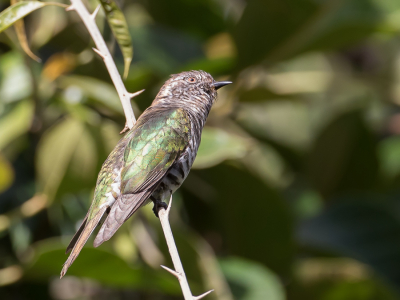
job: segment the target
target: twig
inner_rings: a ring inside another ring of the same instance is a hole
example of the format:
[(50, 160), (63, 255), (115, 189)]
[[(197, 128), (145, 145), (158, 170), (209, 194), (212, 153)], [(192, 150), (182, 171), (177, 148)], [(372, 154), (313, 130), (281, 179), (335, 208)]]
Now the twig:
[(134, 93), (129, 93), (126, 89), (112, 57), (104, 40), (95, 22), (95, 17), (99, 9), (99, 5), (91, 15), (83, 4), (81, 0), (70, 0), (71, 5), (65, 9), (68, 11), (75, 10), (82, 19), (96, 45), (97, 49), (93, 49), (104, 61), (118, 94), (122, 104), (126, 119), (125, 128), (120, 132), (122, 133), (132, 128), (136, 120), (129, 100), (144, 91), (144, 90)]
[(161, 207), (158, 213), (168, 247), (175, 269), (173, 270), (164, 266), (160, 266), (169, 272), (177, 278), (180, 284), (185, 300), (197, 300), (201, 299), (213, 291), (213, 289), (201, 295), (197, 296), (193, 296), (190, 289), (179, 255), (173, 236), (171, 228), (169, 222), (169, 213), (171, 208), (172, 202), (172, 194), (171, 196), (167, 210)]

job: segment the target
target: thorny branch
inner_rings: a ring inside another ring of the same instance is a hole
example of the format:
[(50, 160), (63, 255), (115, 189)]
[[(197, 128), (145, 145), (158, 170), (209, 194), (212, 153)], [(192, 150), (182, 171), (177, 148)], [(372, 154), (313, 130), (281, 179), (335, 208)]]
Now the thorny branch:
[(169, 272), (177, 278), (180, 284), (185, 300), (197, 300), (201, 299), (213, 291), (213, 289), (199, 296), (193, 296), (190, 289), (179, 255), (173, 236), (169, 222), (169, 213), (171, 208), (172, 202), (172, 194), (171, 196), (167, 210), (161, 208), (158, 213), (168, 247), (175, 269), (173, 270), (164, 266), (160, 266)]
[(69, 11), (75, 10), (83, 21), (96, 45), (97, 48), (92, 49), (103, 59), (121, 101), (126, 118), (126, 123), (124, 128), (121, 133), (131, 129), (136, 121), (130, 101), (130, 99), (142, 93), (144, 90), (139, 91), (135, 93), (129, 93), (126, 89), (108, 48), (95, 22), (95, 18), (100, 7), (100, 4), (92, 14), (90, 14), (84, 5), (81, 0), (71, 0), (71, 5), (65, 9)]
[[(91, 15), (87, 10), (81, 0), (70, 0), (71, 4), (67, 9), (67, 11), (75, 10), (81, 18), (87, 28), (95, 43), (97, 48), (92, 49), (101, 57), (102, 57), (120, 98), (126, 118), (126, 123), (125, 127), (121, 133), (132, 128), (136, 120), (131, 106), (130, 99), (142, 93), (144, 90), (139, 91), (135, 93), (128, 93), (105, 42), (95, 22), (95, 18), (100, 6), (100, 4)], [(214, 290), (211, 290), (199, 296), (193, 296), (190, 289), (177, 249), (169, 222), (169, 214), (172, 202), (172, 194), (166, 211), (163, 207), (159, 211), (159, 216), (169, 250), (175, 269), (175, 270), (162, 266), (167, 271), (176, 276), (180, 284), (185, 300), (200, 300)]]

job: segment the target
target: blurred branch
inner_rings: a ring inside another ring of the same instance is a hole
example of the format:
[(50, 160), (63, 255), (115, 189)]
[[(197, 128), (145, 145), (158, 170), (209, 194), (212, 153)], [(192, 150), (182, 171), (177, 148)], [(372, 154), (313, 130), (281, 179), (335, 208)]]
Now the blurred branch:
[(71, 0), (71, 5), (66, 10), (68, 11), (75, 10), (81, 18), (87, 28), (95, 43), (97, 48), (92, 49), (101, 57), (102, 57), (115, 87), (117, 91), (123, 107), (126, 119), (125, 128), (120, 132), (122, 133), (132, 128), (136, 120), (131, 106), (130, 99), (140, 94), (143, 90), (133, 93), (129, 93), (126, 89), (108, 48), (95, 22), (95, 18), (100, 7), (100, 4), (91, 15), (83, 4), (81, 0)]
[(190, 289), (179, 255), (173, 236), (171, 228), (169, 222), (169, 213), (171, 208), (172, 202), (172, 194), (171, 196), (167, 210), (161, 208), (158, 213), (168, 247), (175, 269), (173, 270), (164, 266), (161, 266), (177, 278), (180, 284), (185, 300), (197, 300), (201, 299), (213, 291), (213, 289), (199, 296), (193, 296)]

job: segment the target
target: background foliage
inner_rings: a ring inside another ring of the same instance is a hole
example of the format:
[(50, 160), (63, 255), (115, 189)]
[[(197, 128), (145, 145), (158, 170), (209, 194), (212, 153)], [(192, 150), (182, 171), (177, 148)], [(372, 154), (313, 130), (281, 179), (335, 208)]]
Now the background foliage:
[[(119, 2), (127, 20), (134, 47), (134, 57), (126, 82), (127, 89), (132, 92), (145, 88), (146, 92), (133, 100), (136, 116), (148, 106), (169, 74), (192, 69), (208, 70), (218, 80), (231, 80), (235, 83), (221, 90), (203, 133), (201, 148), (190, 176), (175, 196), (171, 222), (193, 292), (197, 294), (213, 287), (216, 291), (206, 299), (269, 300), (397, 300), (400, 292), (400, 2), (396, 0), (169, 0), (132, 0)], [(65, 12), (62, 8), (48, 6), (25, 17), (25, 28), (32, 51), (43, 60), (40, 64), (23, 54), (13, 27), (0, 34), (0, 292), (3, 299), (182, 299), (177, 280), (158, 266), (171, 264), (159, 223), (148, 205), (126, 223), (110, 241), (98, 248), (87, 245), (61, 282), (58, 275), (66, 258), (65, 247), (88, 209), (97, 175), (101, 165), (120, 137), (118, 133), (124, 126), (123, 111), (104, 65), (91, 49), (93, 42), (75, 12)], [(101, 10), (97, 21), (122, 73), (124, 60)], [(0, 12), (9, 6), (9, 1), (0, 1)], [(98, 5), (92, 0), (87, 4), (91, 11)]]

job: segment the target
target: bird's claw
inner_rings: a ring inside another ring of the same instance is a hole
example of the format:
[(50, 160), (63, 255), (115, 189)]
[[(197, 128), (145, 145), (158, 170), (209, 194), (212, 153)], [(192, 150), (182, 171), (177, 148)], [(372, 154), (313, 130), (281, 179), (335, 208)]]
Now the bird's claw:
[(161, 208), (165, 208), (163, 209), (167, 210), (168, 206), (165, 202), (161, 201), (154, 201), (153, 211), (156, 217), (159, 218), (159, 214), (158, 213), (160, 209)]

